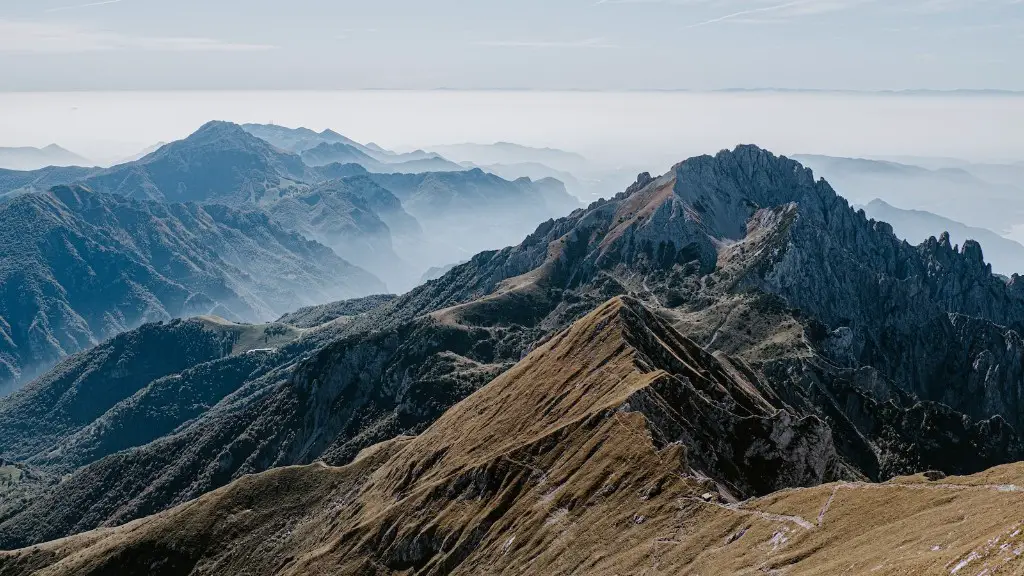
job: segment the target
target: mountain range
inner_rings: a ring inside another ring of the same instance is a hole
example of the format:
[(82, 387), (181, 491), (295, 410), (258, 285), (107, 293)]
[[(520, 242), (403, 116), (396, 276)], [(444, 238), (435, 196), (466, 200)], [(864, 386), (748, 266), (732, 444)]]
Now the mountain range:
[[(144, 322), (213, 312), (234, 321), (265, 321), (298, 307), (385, 291), (404, 292), (418, 284), (427, 269), (465, 259), (479, 251), (516, 241), (545, 219), (570, 212), (579, 205), (557, 181), (505, 180), (478, 170), (414, 175), (372, 174), (360, 165), (307, 166), (300, 156), (283, 151), (232, 123), (210, 122), (186, 139), (165, 145), (139, 160), (110, 168), (47, 168), (34, 172), (0, 172), (0, 192), (9, 198), (0, 214), (11, 241), (2, 254), (10, 259), (0, 326), (6, 343), (0, 353), (0, 391), (8, 391), (64, 357)], [(307, 245), (292, 237), (284, 241), (286, 230), (314, 241)], [(92, 222), (93, 213), (109, 213), (103, 222)], [(97, 270), (90, 258), (102, 258), (105, 264)], [(51, 187), (72, 182), (79, 183), (47, 193)], [(129, 262), (142, 268), (122, 272)], [(492, 218), (487, 224), (468, 214)], [(66, 241), (56, 237), (68, 232), (74, 237)]]
[(309, 166), (321, 166), (334, 163), (347, 164), (351, 163), (358, 164), (372, 172), (387, 173), (410, 173), (460, 171), (465, 168), (438, 155), (421, 150), (405, 153), (397, 153), (375, 145), (363, 145), (329, 129), (318, 132), (305, 128), (290, 128), (273, 125), (247, 124), (242, 127), (250, 133), (285, 151), (300, 154)]
[(55, 144), (51, 144), (43, 148), (25, 147), (0, 147), (0, 169), (15, 170), (35, 170), (50, 167), (85, 166), (91, 165), (90, 161)]
[(385, 286), (371, 274), (344, 261), (326, 247), (283, 229), (261, 212), (239, 210), (213, 204), (168, 204), (94, 192), (81, 186), (57, 186), (49, 192), (22, 195), (0, 205), (0, 371), (0, 389), (7, 391), (17, 382), (24, 382), (68, 355), (90, 347), (114, 335), (144, 323), (198, 314), (214, 314), (242, 322), (276, 318), (299, 303), (310, 304), (382, 291)]
[[(541, 220), (566, 214), (580, 204), (554, 179), (507, 181), (478, 170), (469, 170), (429, 153), (397, 154), (361, 145), (330, 130), (319, 133), (306, 129), (210, 122), (188, 137), (162, 146), (138, 160), (108, 168), (49, 168), (32, 172), (0, 172), (0, 197), (43, 191), (57, 184), (80, 183), (94, 191), (164, 202), (198, 202), (265, 210), (293, 230), (327, 244), (340, 255), (386, 279), (388, 289), (401, 292), (413, 287), (428, 268), (466, 259), (480, 250), (504, 246), (521, 238)], [(479, 220), (469, 221), (464, 217), (469, 211), (496, 218), (482, 230)], [(419, 174), (397, 173), (403, 167)], [(435, 167), (445, 172), (424, 172)], [(393, 169), (395, 173), (370, 174)]]
[[(5, 505), (0, 510), (0, 548), (0, 573), (102, 574), (114, 570), (160, 573), (627, 573), (650, 564), (654, 573), (863, 572), (884, 564), (891, 574), (1004, 567), (1020, 544), (1019, 465), (981, 471), (1022, 458), (1020, 388), (1024, 378), (1024, 279), (996, 277), (975, 240), (954, 247), (946, 234), (914, 246), (897, 237), (891, 225), (867, 218), (803, 165), (752, 145), (684, 161), (659, 178), (644, 173), (622, 193), (543, 223), (516, 245), (482, 253), (404, 295), (309, 308), (266, 325), (244, 326), (211, 318), (144, 326), (70, 359), (0, 404), (0, 450), (7, 472)], [(409, 207), (424, 183), (389, 187), (370, 177)], [(181, 345), (195, 343), (182, 362), (163, 360), (152, 351)]]

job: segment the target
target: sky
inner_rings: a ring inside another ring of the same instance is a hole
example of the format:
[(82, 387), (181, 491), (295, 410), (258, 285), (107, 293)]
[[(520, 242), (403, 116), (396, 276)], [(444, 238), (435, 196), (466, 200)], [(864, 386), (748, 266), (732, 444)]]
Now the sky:
[(0, 0), (0, 91), (133, 90), (523, 89), (546, 90), (701, 90), (770, 88), (869, 91), (882, 90), (1024, 89), (1024, 0), (172, 0)]

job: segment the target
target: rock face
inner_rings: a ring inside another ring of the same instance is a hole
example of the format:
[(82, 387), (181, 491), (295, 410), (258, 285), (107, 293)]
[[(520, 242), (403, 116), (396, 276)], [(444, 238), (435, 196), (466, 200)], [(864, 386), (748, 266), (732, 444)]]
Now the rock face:
[(275, 318), (300, 301), (310, 304), (384, 290), (375, 277), (339, 258), (326, 247), (285, 231), (260, 211), (238, 211), (223, 206), (142, 202), (119, 196), (97, 194), (81, 187), (57, 187), (51, 192), (21, 196), (0, 206), (0, 358), (0, 390), (26, 380), (65, 356), (84, 349), (115, 334), (147, 322), (210, 312), (234, 320), (254, 321)]
[[(171, 433), (90, 460), (70, 460), (20, 439), (5, 450), (35, 464), (74, 470), (60, 485), (42, 484), (30, 504), (0, 523), (0, 547), (18, 547), (139, 518), (236, 482), (199, 502), (240, 512), (266, 494), (294, 481), (286, 510), (272, 520), (268, 510), (239, 532), (237, 557), (220, 545), (196, 552), (174, 539), (168, 527), (203, 508), (187, 507), (146, 522), (141, 542), (158, 542), (155, 555), (194, 570), (270, 572), (323, 570), (434, 573), (520, 571), (540, 555), (558, 572), (605, 565), (589, 551), (568, 567), (553, 556), (568, 550), (555, 533), (517, 552), (516, 544), (546, 533), (553, 514), (609, 529), (575, 550), (603, 550), (625, 526), (658, 526), (636, 544), (677, 532), (680, 501), (721, 511), (729, 527), (689, 548), (745, 538), (730, 501), (835, 480), (881, 481), (926, 470), (965, 475), (1020, 458), (1019, 418), (1021, 281), (994, 278), (974, 245), (954, 250), (942, 238), (916, 248), (896, 238), (887, 224), (869, 220), (799, 164), (750, 145), (685, 161), (658, 179), (645, 174), (618, 196), (543, 223), (517, 245), (478, 254), (441, 277), (396, 298), (312, 308), (281, 320), (306, 330), (301, 338), (273, 350), (259, 366), (233, 371), (222, 398), (196, 410)], [(158, 559), (105, 540), (87, 565)], [(83, 538), (37, 557), (10, 555), (12, 566), (43, 566), (94, 541)], [(257, 478), (242, 478), (274, 467), (318, 462), (346, 468), (276, 471)], [(212, 520), (190, 530), (218, 541), (224, 524)], [(261, 553), (249, 550), (291, 530)], [(234, 366), (239, 356), (200, 364)], [(330, 550), (313, 556), (293, 550)]]

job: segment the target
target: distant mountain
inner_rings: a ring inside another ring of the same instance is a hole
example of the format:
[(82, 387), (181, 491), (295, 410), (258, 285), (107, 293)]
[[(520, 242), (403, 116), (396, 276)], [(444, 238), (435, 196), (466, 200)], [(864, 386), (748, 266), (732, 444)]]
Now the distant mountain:
[(350, 145), (341, 143), (325, 143), (318, 144), (318, 145), (301, 153), (301, 158), (307, 165), (316, 167), (334, 163), (345, 164), (356, 164), (364, 166), (370, 165), (375, 166), (378, 162), (373, 158)]
[(299, 156), (280, 151), (263, 140), (253, 136), (237, 125), (225, 122), (210, 122), (185, 139), (168, 144), (135, 162), (115, 166), (84, 179), (83, 183), (95, 191), (126, 195), (136, 198), (173, 202), (215, 202), (236, 206), (244, 204), (266, 205), (291, 192), (303, 189), (308, 182), (317, 180), (319, 176), (302, 162)]
[(505, 211), (510, 210), (515, 213), (556, 214), (566, 212), (579, 207), (579, 202), (565, 191), (564, 185), (553, 178), (535, 182), (527, 178), (510, 181), (478, 169), (463, 172), (412, 174), (373, 174), (370, 178), (399, 197), (408, 211), (415, 216), (429, 219), (438, 217), (457, 216), (482, 210)]
[(561, 182), (551, 179), (535, 181), (525, 178), (509, 181), (477, 169), (460, 172), (439, 172), (419, 174), (372, 174), (368, 177), (398, 197), (407, 212), (416, 218), (423, 227), (426, 241), (415, 240), (411, 243), (398, 243), (398, 252), (421, 266), (418, 275), (430, 267), (447, 265), (453, 261), (465, 259), (482, 250), (498, 248), (513, 242), (535, 228), (537, 223), (570, 213), (581, 206), (578, 200), (569, 194)]
[(381, 155), (370, 156), (351, 145), (339, 143), (329, 143), (325, 142), (301, 153), (302, 161), (312, 167), (319, 167), (335, 163), (342, 164), (356, 164), (365, 167), (368, 171), (378, 173), (411, 173), (461, 171), (468, 169), (462, 166), (435, 155), (401, 155), (387, 154), (383, 155), (384, 161), (378, 159)]
[(354, 148), (366, 154), (371, 154), (372, 150), (330, 129), (317, 132), (307, 128), (291, 128), (274, 125), (254, 124), (245, 124), (241, 127), (249, 133), (263, 140), (284, 151), (299, 154), (325, 143), (330, 144), (343, 144)]
[(468, 170), (465, 166), (452, 162), (440, 157), (433, 158), (410, 159), (387, 163), (377, 163), (371, 170), (371, 172), (384, 173), (399, 173), (416, 174), (430, 172), (458, 172)]
[[(509, 180), (451, 163), (433, 154), (419, 152), (406, 155), (384, 154), (395, 163), (380, 162), (336, 132), (249, 126), (250, 131), (285, 139), (278, 144), (316, 143), (304, 152), (306, 158), (284, 151), (235, 124), (211, 121), (183, 140), (167, 144), (139, 160), (106, 169), (47, 169), (37, 172), (0, 172), (0, 197), (43, 190), (57, 184), (81, 183), (96, 191), (165, 202), (189, 201), (268, 209), (289, 228), (330, 245), (339, 254), (378, 273), (396, 292), (411, 288), (428, 268), (466, 259), (477, 252), (515, 242), (542, 221), (569, 213), (581, 204), (566, 191), (563, 183), (550, 178)], [(351, 182), (343, 189), (363, 199), (363, 206), (351, 197), (336, 201), (339, 188), (319, 188), (327, 182), (361, 176), (370, 177)]]
[[(589, 190), (579, 181), (575, 175), (569, 172), (555, 169), (541, 163), (531, 162), (508, 164), (499, 164), (477, 165), (467, 161), (467, 168), (479, 168), (486, 172), (496, 175), (508, 180), (514, 180), (525, 177), (534, 180), (539, 180), (549, 178), (555, 179), (563, 183), (570, 194), (582, 199), (589, 199)], [(636, 175), (631, 174), (630, 178)]]
[(283, 198), (268, 208), (268, 212), (287, 229), (293, 230), (330, 247), (343, 258), (370, 271), (385, 281), (390, 290), (403, 292), (416, 284), (414, 268), (395, 253), (392, 241), (394, 236), (410, 237), (410, 242), (421, 241), (422, 230), (415, 218), (405, 212), (399, 199), (366, 176), (357, 176), (315, 185), (311, 190)]
[(991, 162), (974, 162), (956, 158), (946, 157), (912, 156), (883, 156), (881, 157), (871, 157), (871, 159), (894, 162), (916, 166), (931, 170), (958, 169), (969, 173), (992, 184), (1000, 184), (1021, 187), (1024, 180), (1024, 161), (995, 163)]
[(120, 159), (116, 162), (112, 165), (122, 164), (139, 160), (157, 151), (162, 147), (168, 143), (162, 141), (147, 147), (129, 156)]
[(463, 262), (454, 263), (442, 266), (432, 267), (429, 269), (421, 276), (420, 283), (424, 283), (441, 278), (455, 267), (466, 263), (466, 261), (461, 261)]
[(447, 160), (438, 154), (419, 150), (407, 153), (397, 153), (375, 145), (363, 145), (332, 130), (325, 130), (319, 133), (307, 128), (289, 128), (272, 125), (247, 124), (242, 127), (250, 133), (283, 150), (299, 154), (308, 165), (316, 167), (334, 163), (345, 164), (358, 164), (375, 173), (416, 173), (466, 170), (463, 166)]
[(262, 212), (237, 210), (218, 205), (166, 204), (92, 192), (84, 188), (62, 186), (49, 192), (21, 195), (0, 206), (0, 391), (22, 382), (66, 356), (146, 322), (196, 314), (215, 314), (229, 319), (249, 321), (275, 318), (296, 307), (383, 291), (384, 286), (369, 273), (346, 262), (324, 246), (285, 231)]
[(1007, 276), (1017, 273), (1024, 275), (1024, 245), (982, 228), (971, 227), (955, 221), (922, 210), (903, 210), (892, 206), (877, 198), (863, 207), (868, 217), (891, 224), (896, 234), (912, 244), (917, 244), (926, 240), (930, 237), (939, 237), (944, 233), (948, 233), (948, 240), (954, 244), (962, 245), (969, 240), (975, 240), (983, 246), (986, 261), (991, 263), (994, 271)]
[(43, 148), (24, 147), (8, 148), (0, 147), (0, 169), (21, 170), (35, 170), (52, 166), (64, 167), (71, 166), (93, 166), (92, 162), (55, 144), (51, 144)]
[(592, 167), (587, 159), (576, 153), (550, 148), (537, 148), (506, 142), (500, 142), (492, 144), (480, 144), (472, 143), (430, 146), (430, 151), (438, 153), (457, 162), (471, 162), (477, 165), (536, 163), (546, 165), (558, 170), (574, 173), (591, 171)]
[(876, 198), (907, 209), (923, 210), (962, 222), (969, 226), (991, 229), (1001, 233), (1024, 221), (1024, 182), (1014, 185), (986, 181), (964, 168), (950, 167), (932, 170), (916, 166), (887, 161), (808, 155), (799, 155), (794, 157), (828, 180), (838, 191), (855, 204), (865, 204)]

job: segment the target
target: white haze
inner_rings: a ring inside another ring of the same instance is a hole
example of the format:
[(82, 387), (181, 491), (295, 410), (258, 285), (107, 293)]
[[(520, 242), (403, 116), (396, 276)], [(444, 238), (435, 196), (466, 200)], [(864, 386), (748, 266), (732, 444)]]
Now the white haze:
[(182, 138), (209, 119), (334, 129), (354, 139), (397, 149), (425, 148), (433, 144), (509, 141), (527, 145), (556, 147), (578, 152), (609, 168), (628, 166), (660, 172), (683, 158), (743, 143), (755, 143), (782, 154), (810, 153), (840, 156), (947, 156), (976, 161), (999, 162), (1024, 160), (1024, 97), (1011, 95), (806, 93), (796, 92), (621, 92), (389, 91), (299, 92), (274, 91), (268, 92), (126, 92), (0, 93), (0, 146), (42, 146), (54, 142), (101, 163), (128, 157), (157, 142)]

